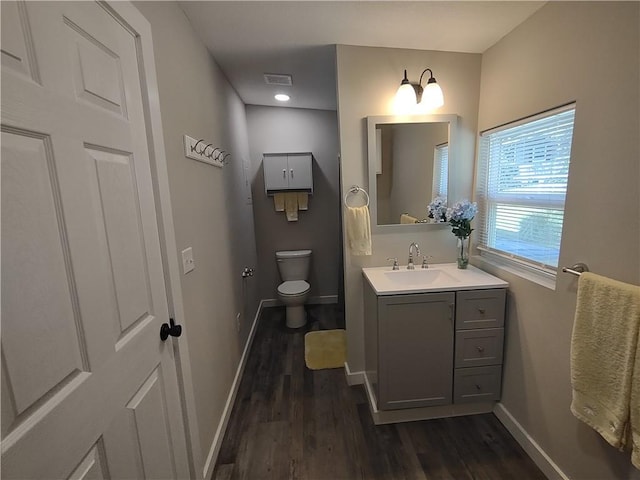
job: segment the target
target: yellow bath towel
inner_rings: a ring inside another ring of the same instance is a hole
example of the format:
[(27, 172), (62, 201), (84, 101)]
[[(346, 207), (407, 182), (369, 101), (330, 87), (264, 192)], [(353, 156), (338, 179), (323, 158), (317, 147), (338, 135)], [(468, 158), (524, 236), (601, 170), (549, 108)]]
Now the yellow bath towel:
[(638, 337), (640, 329), (640, 287), (609, 279), (586, 271), (580, 276), (577, 297), (577, 303), (571, 345), (571, 378), (573, 393), (571, 411), (578, 418), (594, 429), (609, 443), (620, 450), (633, 446), (634, 465), (640, 465), (640, 394), (640, 364), (635, 363), (638, 352)]
[(639, 337), (635, 361), (630, 400), (630, 422), (631, 426), (632, 464), (638, 469), (640, 469), (640, 339)]
[(286, 217), (289, 222), (296, 221), (298, 220), (298, 199), (297, 192), (288, 192), (284, 194), (285, 196), (285, 209)]
[(418, 222), (418, 219), (406, 213), (402, 213), (400, 217), (400, 223), (403, 224), (414, 224)]
[(273, 198), (274, 200), (274, 207), (276, 212), (281, 212), (285, 210), (285, 194), (283, 193), (275, 193)]
[(308, 210), (308, 193), (304, 192), (298, 192), (297, 195), (298, 206), (298, 210), (305, 211), (303, 210)]
[(346, 222), (348, 242), (351, 254), (357, 256), (371, 255), (371, 235), (369, 211), (367, 206), (359, 207), (346, 207)]

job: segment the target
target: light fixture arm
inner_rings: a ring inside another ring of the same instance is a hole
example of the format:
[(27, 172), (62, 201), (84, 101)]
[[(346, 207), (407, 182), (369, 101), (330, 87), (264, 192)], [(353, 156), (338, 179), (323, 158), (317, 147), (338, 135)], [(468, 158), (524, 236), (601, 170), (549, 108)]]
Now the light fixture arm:
[(422, 80), (425, 73), (429, 71), (429, 78), (426, 84), (437, 83), (430, 68), (426, 68), (421, 74), (418, 84), (412, 84), (415, 90), (416, 94), (417, 103), (421, 102), (424, 89), (422, 85)]
[(424, 74), (428, 71), (430, 76), (428, 83), (433, 83), (435, 80), (433, 76), (433, 73), (431, 69), (427, 68), (422, 73), (419, 80), (419, 85), (421, 85)]

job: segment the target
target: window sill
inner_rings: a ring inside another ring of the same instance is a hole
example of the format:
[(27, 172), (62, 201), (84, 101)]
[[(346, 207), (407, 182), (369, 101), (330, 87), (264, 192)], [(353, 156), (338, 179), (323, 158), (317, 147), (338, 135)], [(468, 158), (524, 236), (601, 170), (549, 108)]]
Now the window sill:
[(481, 262), (500, 269), (547, 288), (555, 291), (556, 287), (556, 273), (546, 272), (540, 270), (495, 253), (481, 250), (480, 255), (475, 255), (473, 258)]

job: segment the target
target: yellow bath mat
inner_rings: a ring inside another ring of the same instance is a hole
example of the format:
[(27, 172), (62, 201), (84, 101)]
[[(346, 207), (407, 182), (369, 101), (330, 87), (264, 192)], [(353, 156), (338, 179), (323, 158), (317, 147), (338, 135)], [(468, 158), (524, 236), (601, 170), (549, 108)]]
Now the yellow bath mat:
[(346, 360), (346, 333), (344, 329), (334, 329), (309, 332), (305, 335), (305, 362), (307, 367), (312, 370), (328, 369), (333, 368), (343, 368)]

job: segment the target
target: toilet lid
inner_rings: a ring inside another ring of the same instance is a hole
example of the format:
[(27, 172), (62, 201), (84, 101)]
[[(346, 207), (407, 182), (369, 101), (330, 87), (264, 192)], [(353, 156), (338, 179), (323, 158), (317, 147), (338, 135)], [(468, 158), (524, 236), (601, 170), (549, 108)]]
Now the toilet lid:
[(280, 294), (287, 295), (298, 295), (304, 293), (309, 290), (310, 286), (306, 281), (300, 280), (293, 281), (286, 281), (279, 285), (277, 290)]

